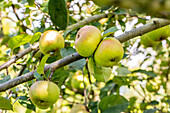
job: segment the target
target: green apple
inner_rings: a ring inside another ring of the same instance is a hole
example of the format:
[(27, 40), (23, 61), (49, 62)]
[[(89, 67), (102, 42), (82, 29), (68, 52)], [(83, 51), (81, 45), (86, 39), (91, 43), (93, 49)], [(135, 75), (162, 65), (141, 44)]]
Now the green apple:
[(49, 30), (45, 32), (44, 32), (42, 36), (39, 41), (39, 47), (41, 52), (45, 55), (45, 54), (49, 54), (50, 52), (54, 52), (54, 55), (56, 55), (62, 47), (63, 49), (65, 44), (63, 36), (57, 31), (53, 30)]
[(75, 48), (78, 53), (82, 56), (84, 57), (88, 57), (92, 55), (97, 47), (97, 46), (99, 43), (101, 39), (101, 34), (100, 30), (97, 27), (89, 25), (87, 26), (85, 26), (81, 28), (78, 32), (76, 36), (75, 43)]
[(157, 92), (160, 88), (160, 84), (154, 81), (150, 81), (152, 80), (148, 81), (146, 84), (146, 87), (147, 91), (152, 92)]
[(146, 47), (155, 47), (161, 42), (153, 41), (151, 38), (150, 40), (150, 35), (152, 34), (145, 34), (141, 36), (141, 44), (145, 46)]
[(84, 105), (80, 104), (74, 104), (72, 108), (70, 113), (89, 113), (86, 109)]
[(122, 45), (117, 39), (113, 38), (107, 38), (103, 40), (99, 45), (94, 55), (95, 62), (99, 65), (105, 67), (111, 67), (115, 65), (122, 59), (124, 54), (124, 50)]
[(109, 6), (113, 5), (116, 0), (92, 0), (96, 5), (101, 6)]
[(169, 37), (170, 35), (170, 25), (169, 25), (162, 27), (158, 29), (152, 31), (146, 34), (151, 37), (149, 38), (152, 39), (154, 41), (161, 41)]
[(31, 87), (30, 86), (29, 95), (31, 100), (35, 106), (41, 109), (46, 109), (55, 103), (58, 99), (60, 94), (60, 90), (58, 86), (54, 83), (49, 81), (38, 81), (34, 83), (33, 83)]
[(82, 71), (78, 70), (72, 77), (71, 81), (71, 85), (74, 90), (76, 91), (80, 91), (80, 92), (84, 90), (84, 82), (86, 87), (90, 84), (87, 76), (83, 76)]

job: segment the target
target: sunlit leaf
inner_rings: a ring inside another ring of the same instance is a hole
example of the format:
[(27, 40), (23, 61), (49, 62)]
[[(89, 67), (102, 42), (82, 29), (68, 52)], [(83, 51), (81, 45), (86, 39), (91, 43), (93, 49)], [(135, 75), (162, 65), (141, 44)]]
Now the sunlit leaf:
[(5, 110), (13, 110), (12, 104), (11, 104), (10, 100), (9, 100), (5, 98), (0, 96), (0, 109)]
[(44, 74), (44, 67), (47, 60), (50, 55), (51, 54), (48, 54), (44, 56), (41, 61), (38, 67), (37, 68), (37, 73), (42, 74)]

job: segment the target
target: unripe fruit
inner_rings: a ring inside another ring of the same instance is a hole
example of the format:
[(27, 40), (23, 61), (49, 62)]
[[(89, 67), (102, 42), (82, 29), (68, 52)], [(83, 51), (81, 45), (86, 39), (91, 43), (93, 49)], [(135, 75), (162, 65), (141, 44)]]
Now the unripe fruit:
[(49, 107), (55, 103), (58, 99), (60, 94), (60, 90), (58, 86), (55, 83), (47, 81), (40, 81), (33, 83), (33, 84), (30, 89), (29, 91), (29, 95), (31, 100), (35, 106), (41, 109), (45, 109)]
[(160, 84), (158, 83), (155, 82), (157, 81), (150, 81), (152, 80), (148, 81), (146, 84), (146, 87), (147, 91), (152, 92), (157, 92), (160, 88)]
[[(72, 76), (71, 83), (72, 88), (76, 91), (78, 91), (79, 89), (80, 92), (84, 90), (84, 83), (85, 83), (86, 88), (89, 84), (90, 84), (88, 79), (85, 75), (84, 77), (82, 73), (80, 70), (76, 72), (75, 75)], [(83, 81), (84, 81), (84, 82), (83, 82)]]
[(122, 44), (116, 39), (114, 38), (107, 38), (103, 40), (99, 45), (95, 53), (94, 58), (97, 64), (101, 65), (99, 66), (107, 67), (111, 67), (115, 65), (123, 58), (124, 52)]
[(63, 36), (57, 31), (53, 30), (49, 30), (45, 32), (44, 32), (42, 36), (39, 41), (39, 47), (41, 52), (45, 55), (45, 54), (49, 54), (50, 52), (54, 52), (54, 56), (55, 55), (59, 52), (61, 48), (64, 48), (64, 44), (65, 44)]
[(88, 57), (92, 55), (97, 47), (97, 46), (99, 43), (101, 39), (101, 34), (100, 30), (97, 27), (89, 25), (87, 26), (86, 26), (80, 29), (77, 34), (76, 36), (75, 43), (75, 48), (78, 53), (82, 56), (84, 57)]

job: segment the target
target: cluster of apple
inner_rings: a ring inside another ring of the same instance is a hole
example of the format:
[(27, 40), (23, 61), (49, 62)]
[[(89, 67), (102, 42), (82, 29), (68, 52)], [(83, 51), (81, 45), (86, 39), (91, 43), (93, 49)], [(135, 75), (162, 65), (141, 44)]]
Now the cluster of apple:
[(141, 36), (141, 44), (142, 44), (146, 47), (156, 47), (159, 43), (161, 41), (169, 37), (170, 35), (170, 25), (166, 25), (168, 26), (165, 26), (161, 28), (154, 30), (145, 34)]
[(100, 31), (97, 27), (89, 25), (82, 27), (78, 32), (76, 36), (75, 43), (75, 48), (78, 53), (82, 56), (85, 57), (89, 57), (94, 56), (94, 59), (97, 64), (103, 67), (111, 67), (118, 63), (122, 58), (124, 54), (123, 46), (122, 45), (117, 39), (113, 38), (108, 38), (102, 39), (102, 35)]
[[(94, 58), (97, 64), (104, 67), (111, 67), (116, 64), (122, 59), (124, 52), (123, 48), (121, 44), (117, 39), (113, 38), (108, 38), (102, 39), (102, 36), (100, 31), (97, 27), (89, 25), (81, 28), (78, 32), (76, 36), (75, 42), (75, 46), (76, 50), (81, 56), (85, 57), (89, 57), (94, 56)], [(60, 90), (56, 84), (52, 82), (48, 81), (39, 81), (34, 83), (31, 87), (29, 91), (30, 98), (34, 105), (38, 107), (38, 108), (45, 109), (52, 105), (53, 104), (58, 100), (60, 94)], [(65, 44), (63, 36), (57, 31), (53, 30), (49, 30), (45, 32), (44, 32), (42, 36), (39, 41), (39, 48), (41, 52), (45, 55), (51, 53), (49, 52), (53, 52), (53, 55), (57, 55), (62, 47), (63, 49)], [(78, 72), (76, 76), (72, 78), (72, 84), (70, 85), (76, 89), (81, 89), (85, 86), (81, 86), (83, 78), (80, 82), (75, 82), (79, 80), (76, 79), (81, 79), (79, 75), (82, 75)], [(90, 84), (89, 83), (87, 78), (87, 83), (85, 78), (85, 84)]]

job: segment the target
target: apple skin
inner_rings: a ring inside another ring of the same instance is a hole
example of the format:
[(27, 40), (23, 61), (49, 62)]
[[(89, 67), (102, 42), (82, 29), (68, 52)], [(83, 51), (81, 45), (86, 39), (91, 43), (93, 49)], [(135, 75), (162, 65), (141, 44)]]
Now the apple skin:
[(78, 104), (74, 104), (72, 108), (70, 113), (89, 113), (86, 109), (84, 105)]
[[(80, 92), (84, 90), (84, 84), (85, 83), (86, 88), (89, 84), (90, 84), (88, 79), (87, 76), (84, 76), (84, 78), (83, 77), (82, 71), (78, 70), (72, 77), (71, 81), (71, 85), (73, 89), (73, 90), (77, 91), (81, 91)], [(83, 79), (84, 81), (84, 82), (83, 84)]]
[[(150, 34), (145, 34), (141, 36), (141, 44), (145, 46), (143, 47), (155, 47), (161, 42), (154, 41), (151, 39), (150, 38)], [(155, 33), (155, 35), (156, 35), (156, 34)]]
[(84, 57), (88, 57), (92, 55), (97, 47), (97, 46), (99, 43), (101, 39), (101, 34), (100, 30), (97, 27), (89, 25), (87, 26), (85, 26), (81, 28), (78, 32), (76, 36), (75, 43), (75, 48), (78, 53), (82, 56)]
[(122, 59), (124, 54), (124, 50), (122, 45), (117, 39), (113, 38), (107, 38), (103, 40), (99, 45), (94, 55), (95, 62), (99, 65), (105, 67), (111, 67), (115, 65)]
[(29, 91), (29, 95), (31, 100), (35, 106), (41, 109), (46, 109), (55, 103), (58, 99), (60, 94), (60, 90), (58, 86), (54, 83), (49, 81), (38, 81), (34, 83), (33, 83)]
[(49, 52), (54, 52), (54, 56), (58, 53), (61, 48), (64, 48), (65, 43), (64, 40), (63, 36), (57, 31), (53, 30), (49, 30), (45, 32), (44, 32), (42, 36), (39, 41), (39, 48), (41, 52), (45, 55), (51, 53)]
[(92, 0), (95, 4), (102, 7), (103, 5), (105, 7), (113, 5), (115, 2), (115, 0)]
[(170, 36), (170, 25), (169, 25), (162, 27), (158, 29), (152, 31), (147, 34), (149, 35), (151, 40), (156, 41), (160, 41), (164, 40)]

